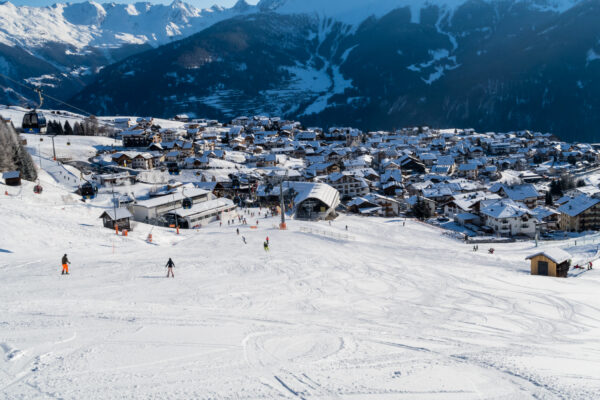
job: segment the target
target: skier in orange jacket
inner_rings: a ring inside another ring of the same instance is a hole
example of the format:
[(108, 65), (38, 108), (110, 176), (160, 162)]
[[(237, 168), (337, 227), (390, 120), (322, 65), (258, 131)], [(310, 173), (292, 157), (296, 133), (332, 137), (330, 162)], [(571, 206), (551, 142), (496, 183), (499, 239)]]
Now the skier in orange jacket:
[(67, 257), (67, 254), (63, 254), (65, 255), (62, 258), (62, 267), (63, 267), (61, 275), (62, 274), (69, 274), (68, 268), (68, 264), (70, 264), (70, 262)]

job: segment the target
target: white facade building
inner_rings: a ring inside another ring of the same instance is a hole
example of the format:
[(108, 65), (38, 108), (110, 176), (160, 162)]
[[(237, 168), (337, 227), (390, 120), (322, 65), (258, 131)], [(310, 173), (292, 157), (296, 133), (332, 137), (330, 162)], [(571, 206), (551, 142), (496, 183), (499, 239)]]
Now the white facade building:
[(491, 202), (481, 209), (481, 214), (483, 217), (486, 225), (493, 229), (496, 234), (503, 236), (514, 236), (523, 235), (531, 237), (535, 237), (537, 220), (528, 208), (513, 201), (508, 199), (499, 200)]

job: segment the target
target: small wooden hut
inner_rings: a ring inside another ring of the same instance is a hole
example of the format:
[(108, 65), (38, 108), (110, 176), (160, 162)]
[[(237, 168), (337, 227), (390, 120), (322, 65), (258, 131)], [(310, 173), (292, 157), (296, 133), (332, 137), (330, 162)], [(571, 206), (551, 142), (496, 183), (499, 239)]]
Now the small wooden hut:
[(3, 178), (5, 182), (6, 185), (11, 186), (20, 186), (21, 184), (21, 179), (20, 172), (18, 171), (9, 171), (3, 173)]
[(99, 218), (103, 218), (103, 223), (105, 228), (114, 229), (118, 224), (119, 230), (125, 230), (132, 231), (131, 226), (130, 219), (133, 215), (125, 208), (117, 208), (115, 216), (115, 210), (111, 209), (104, 212), (102, 214)]
[(567, 277), (568, 271), (570, 267), (571, 259), (571, 255), (567, 252), (559, 248), (550, 248), (527, 257), (526, 259), (531, 260), (531, 275), (538, 275), (558, 277)]

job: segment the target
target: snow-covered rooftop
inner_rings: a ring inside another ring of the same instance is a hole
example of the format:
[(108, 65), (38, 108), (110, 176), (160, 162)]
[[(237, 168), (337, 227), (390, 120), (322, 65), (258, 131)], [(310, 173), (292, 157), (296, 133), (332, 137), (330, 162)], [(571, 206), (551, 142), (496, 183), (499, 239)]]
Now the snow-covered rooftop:
[(551, 247), (538, 252), (525, 258), (527, 259), (531, 259), (537, 256), (543, 255), (558, 264), (560, 264), (571, 259), (573, 257), (569, 253), (557, 247)]

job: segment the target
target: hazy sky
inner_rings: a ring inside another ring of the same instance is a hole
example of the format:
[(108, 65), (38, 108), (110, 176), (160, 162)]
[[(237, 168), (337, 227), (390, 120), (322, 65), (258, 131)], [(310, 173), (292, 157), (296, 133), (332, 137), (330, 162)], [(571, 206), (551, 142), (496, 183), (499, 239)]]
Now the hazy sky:
[[(82, 2), (82, 0), (13, 0), (9, 0), (12, 4), (17, 5), (42, 6), (50, 5), (56, 3), (68, 3), (66, 2), (75, 3)], [(224, 6), (231, 6), (236, 3), (237, 0), (183, 0), (186, 2), (200, 8), (205, 8), (217, 4)], [(119, 3), (134, 3), (139, 2), (134, 0), (125, 1), (119, 0), (94, 0), (99, 3), (108, 3), (112, 2)], [(139, 1), (142, 2), (158, 3), (169, 4), (173, 1), (166, 0), (162, 1), (154, 0), (149, 0), (145, 1)], [(256, 4), (259, 0), (245, 0), (250, 4)]]

